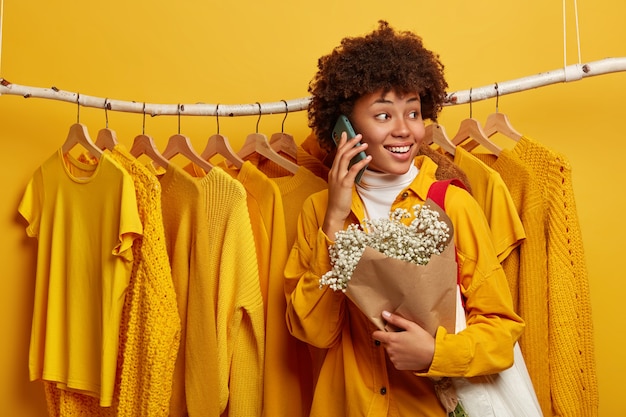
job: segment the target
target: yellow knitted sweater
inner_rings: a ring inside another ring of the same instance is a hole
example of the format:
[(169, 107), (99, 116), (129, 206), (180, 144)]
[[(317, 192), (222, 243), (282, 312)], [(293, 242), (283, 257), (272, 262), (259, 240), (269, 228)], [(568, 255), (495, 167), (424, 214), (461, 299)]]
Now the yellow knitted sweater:
[[(217, 345), (215, 327), (215, 309), (212, 303), (204, 307), (209, 309), (204, 318), (203, 326), (204, 349), (198, 366), (193, 366), (194, 356), (187, 356), (185, 346), (190, 325), (188, 319), (190, 313), (189, 298), (194, 283), (211, 281), (212, 276), (209, 271), (209, 262), (208, 255), (211, 243), (208, 232), (209, 227), (207, 215), (208, 206), (206, 193), (197, 180), (186, 173), (184, 169), (171, 162), (167, 169), (159, 178), (162, 188), (162, 202), (166, 244), (172, 269), (172, 276), (176, 292), (178, 309), (182, 324), (181, 341), (175, 368), (170, 409), (170, 417), (184, 417), (188, 415), (188, 404), (199, 395), (194, 390), (197, 386), (187, 384), (188, 372), (202, 371), (205, 367), (213, 370), (215, 376), (217, 365)], [(214, 377), (201, 387), (201, 392), (210, 392), (213, 399), (219, 388), (218, 378)], [(211, 417), (220, 415), (217, 401), (213, 400), (205, 406), (203, 415)], [(203, 295), (212, 298), (213, 293)], [(193, 364), (188, 367), (190, 360)]]
[[(246, 192), (242, 184), (215, 165), (208, 174), (199, 181), (206, 196), (208, 227), (205, 231), (211, 243), (207, 256), (209, 278), (204, 280), (190, 281), (187, 318), (187, 332), (185, 356), (186, 364), (186, 393), (190, 415), (207, 415), (204, 410), (216, 402), (216, 392), (209, 387), (217, 381), (220, 387), (217, 391), (221, 415), (234, 417), (259, 416), (261, 412), (262, 400), (265, 335), (264, 308), (260, 287), (254, 240), (246, 200)], [(217, 330), (217, 369), (206, 365), (209, 353), (206, 348), (212, 330)], [(213, 309), (216, 315), (213, 328), (207, 318)], [(211, 294), (216, 294), (215, 299), (211, 299)]]
[[(549, 149), (530, 138), (522, 137), (513, 150), (531, 170), (542, 189), (546, 208), (547, 265), (548, 273), (548, 318), (549, 358), (553, 415), (578, 417), (598, 415), (598, 394), (588, 276), (584, 256), (582, 239), (573, 190), (570, 164), (564, 156)], [(544, 300), (536, 300), (537, 305), (543, 305)]]
[[(264, 295), (266, 315), (265, 333), (266, 338), (264, 382), (262, 415), (268, 417), (301, 417), (308, 416), (312, 399), (313, 383), (310, 354), (307, 346), (289, 333), (285, 322), (286, 304), (284, 292), (284, 268), (289, 250), (295, 238), (296, 222), (304, 201), (309, 195), (327, 187), (327, 183), (320, 176), (327, 177), (328, 168), (298, 146), (297, 163), (300, 167), (295, 174), (291, 174), (273, 162), (255, 155), (250, 156), (239, 171), (229, 170), (244, 186), (248, 194), (248, 203), (255, 239), (261, 282), (265, 287)], [(270, 174), (270, 178), (253, 164), (258, 164)], [(316, 169), (315, 174), (309, 168)]]

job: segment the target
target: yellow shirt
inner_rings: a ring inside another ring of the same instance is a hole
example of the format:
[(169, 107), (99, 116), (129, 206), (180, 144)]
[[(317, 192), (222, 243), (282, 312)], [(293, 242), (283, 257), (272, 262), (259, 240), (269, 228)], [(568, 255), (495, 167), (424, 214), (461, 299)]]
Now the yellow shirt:
[(28, 185), (18, 210), (28, 222), (27, 235), (38, 238), (37, 273), (29, 360), (30, 378), (56, 382), (57, 386), (99, 398), (101, 406), (111, 406), (116, 372), (120, 320), (133, 260), (132, 243), (142, 232), (132, 178), (106, 151), (96, 165), (81, 162), (59, 150), (36, 171)]
[[(287, 320), (291, 334), (316, 347), (326, 349), (314, 395), (311, 416), (444, 416), (445, 412), (438, 400), (429, 377), (446, 376), (470, 376), (500, 372), (513, 364), (513, 345), (523, 331), (523, 321), (514, 313), (507, 282), (496, 255), (482, 210), (470, 194), (460, 188), (450, 187), (446, 196), (446, 211), (455, 227), (455, 242), (458, 252), (462, 295), (466, 297), (467, 329), (457, 334), (448, 334), (442, 326), (437, 330), (435, 353), (431, 367), (424, 374), (396, 370), (389, 361), (383, 349), (371, 337), (375, 327), (342, 292), (319, 288), (319, 278), (331, 268), (328, 247), (332, 242), (321, 230), (328, 199), (327, 191), (316, 193), (305, 203), (299, 220), (297, 237), (285, 270), (286, 282), (285, 287), (288, 299)], [(436, 163), (421, 155), (414, 160), (420, 171), (410, 186), (398, 195), (391, 207), (411, 210), (412, 205), (424, 203), (429, 187), (435, 181)], [(361, 221), (365, 218), (363, 205), (355, 190), (353, 194), (352, 213), (344, 226)]]
[(472, 195), (482, 209), (489, 225), (492, 235), (492, 241), (500, 262), (507, 258), (513, 249), (520, 245), (526, 236), (523, 225), (514, 202), (506, 185), (498, 172), (488, 166), (475, 156), (461, 147), (455, 150), (454, 163), (465, 172), (472, 186)]
[(550, 344), (548, 320), (549, 316), (548, 291), (547, 249), (545, 225), (547, 224), (542, 191), (530, 168), (511, 150), (503, 149), (498, 156), (490, 154), (476, 154), (476, 156), (497, 171), (505, 182), (519, 211), (527, 239), (519, 246), (503, 261), (502, 265), (512, 290), (515, 309), (527, 325), (519, 342), (529, 374), (539, 402), (545, 415), (551, 415), (552, 401), (550, 378), (550, 363), (548, 359)]

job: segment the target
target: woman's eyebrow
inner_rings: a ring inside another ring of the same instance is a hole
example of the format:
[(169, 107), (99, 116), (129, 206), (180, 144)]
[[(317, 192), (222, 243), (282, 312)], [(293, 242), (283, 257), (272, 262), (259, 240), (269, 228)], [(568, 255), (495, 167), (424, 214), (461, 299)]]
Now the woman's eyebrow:
[[(376, 99), (373, 104), (393, 104), (393, 101), (387, 99), (383, 97), (379, 97), (381, 98)], [(408, 103), (419, 102), (421, 101), (419, 95), (410, 98), (405, 101)]]

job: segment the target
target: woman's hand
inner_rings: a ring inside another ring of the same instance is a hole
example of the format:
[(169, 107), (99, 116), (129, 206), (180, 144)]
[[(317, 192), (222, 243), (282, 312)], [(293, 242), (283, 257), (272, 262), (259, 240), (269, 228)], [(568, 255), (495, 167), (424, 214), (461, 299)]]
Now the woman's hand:
[(369, 155), (363, 160), (358, 162), (348, 169), (350, 160), (360, 152), (367, 150), (367, 143), (363, 143), (357, 147), (356, 145), (362, 138), (361, 134), (356, 135), (353, 139), (346, 141), (347, 135), (343, 132), (337, 148), (335, 157), (331, 168), (328, 175), (328, 188), (329, 196), (328, 205), (322, 229), (325, 234), (334, 241), (335, 233), (343, 229), (344, 223), (350, 212), (352, 197), (352, 191), (357, 173), (368, 164), (371, 159)]
[(380, 341), (387, 353), (391, 361), (398, 370), (421, 371), (426, 371), (430, 366), (434, 357), (435, 343), (435, 338), (417, 324), (411, 321), (405, 319), (400, 316), (384, 311), (382, 315), (385, 320), (392, 325), (403, 330), (396, 332), (387, 332), (378, 330), (372, 333), (372, 337), (376, 340)]

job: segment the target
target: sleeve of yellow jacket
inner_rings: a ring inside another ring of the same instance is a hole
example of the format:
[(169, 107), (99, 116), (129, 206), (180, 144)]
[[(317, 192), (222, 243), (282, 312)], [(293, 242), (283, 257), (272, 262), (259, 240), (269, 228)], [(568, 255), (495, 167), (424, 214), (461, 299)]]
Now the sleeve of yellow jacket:
[(457, 334), (449, 334), (442, 326), (437, 330), (435, 354), (430, 368), (427, 373), (419, 375), (438, 376), (471, 376), (489, 374), (499, 372), (511, 366), (513, 362), (513, 346), (521, 334), (524, 326), (522, 320), (514, 311), (506, 277), (499, 262), (491, 240), (489, 228), (480, 207), (468, 193), (456, 187), (450, 187), (446, 195), (445, 203), (446, 211), (454, 225), (460, 275), (460, 289), (465, 302), (467, 329)]
[[(441, 327), (437, 330), (435, 353), (430, 369), (420, 376), (470, 376), (500, 372), (513, 364), (513, 345), (520, 335), (524, 326), (522, 320), (514, 312), (506, 278), (495, 253), (490, 237), (488, 226), (481, 209), (469, 193), (456, 187), (450, 187), (446, 196), (446, 211), (452, 220), (455, 230), (455, 242), (458, 250), (462, 293), (466, 300), (467, 328), (458, 334), (449, 334)], [(327, 204), (328, 195), (325, 190), (310, 197), (305, 204), (298, 223), (297, 239), (291, 252), (285, 272), (288, 301), (287, 321), (292, 334), (316, 347), (329, 348), (341, 342), (342, 328), (348, 319), (346, 306), (349, 301), (342, 292), (335, 292), (327, 287), (320, 290), (319, 277), (331, 269), (328, 247), (332, 242), (321, 230)], [(398, 198), (392, 207), (409, 209), (416, 204), (423, 204), (430, 186), (435, 179), (436, 164), (426, 157), (416, 162), (421, 164), (419, 174), (407, 190), (409, 198)], [(356, 222), (365, 217), (355, 192), (351, 222)]]

